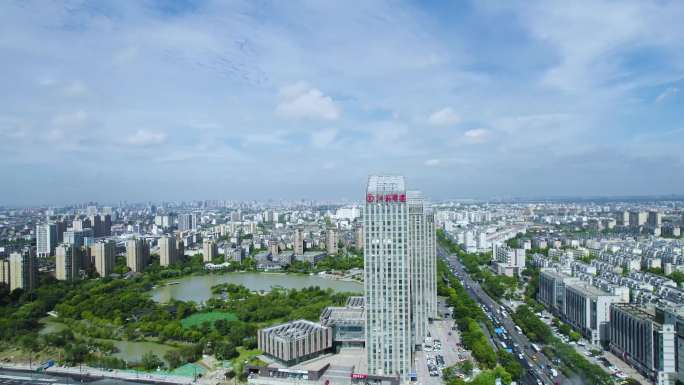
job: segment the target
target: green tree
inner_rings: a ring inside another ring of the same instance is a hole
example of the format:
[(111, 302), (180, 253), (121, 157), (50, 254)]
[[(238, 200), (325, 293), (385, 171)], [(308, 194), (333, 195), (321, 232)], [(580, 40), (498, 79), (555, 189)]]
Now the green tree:
[(145, 370), (150, 371), (158, 368), (159, 367), (163, 367), (163, 363), (159, 357), (155, 354), (152, 352), (146, 352), (142, 357), (141, 364)]
[(168, 362), (170, 369), (174, 369), (182, 365), (183, 363), (183, 358), (178, 350), (168, 350), (164, 355), (165, 360)]

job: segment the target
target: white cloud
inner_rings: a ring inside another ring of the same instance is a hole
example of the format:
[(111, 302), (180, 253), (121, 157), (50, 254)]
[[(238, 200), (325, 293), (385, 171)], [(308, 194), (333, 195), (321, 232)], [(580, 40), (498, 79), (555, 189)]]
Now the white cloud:
[(461, 116), (455, 112), (453, 108), (447, 107), (436, 111), (429, 116), (428, 121), (430, 124), (438, 126), (444, 126), (457, 124), (461, 122)]
[(134, 134), (127, 137), (127, 143), (131, 145), (141, 146), (145, 146), (159, 144), (163, 143), (167, 137), (165, 133), (159, 132), (155, 132), (143, 130), (139, 130)]
[(55, 116), (52, 120), (52, 123), (57, 126), (66, 127), (79, 127), (84, 125), (88, 121), (89, 115), (84, 111), (81, 110), (70, 113), (60, 114)]
[(669, 98), (675, 95), (679, 92), (679, 88), (675, 87), (668, 87), (668, 88), (658, 95), (655, 100), (656, 103), (660, 103)]
[(75, 81), (67, 85), (63, 88), (63, 92), (66, 96), (73, 97), (81, 96), (87, 93), (87, 87), (83, 83), (79, 81)]
[(491, 131), (486, 129), (479, 128), (477, 129), (472, 129), (465, 132), (464, 135), (467, 140), (474, 143), (482, 143), (487, 141), (491, 139)]
[(331, 120), (338, 119), (341, 113), (341, 109), (336, 104), (331, 97), (325, 95), (319, 90), (311, 86), (304, 82), (301, 82), (281, 88), (280, 93), (280, 101), (276, 108), (276, 112), (279, 116), (298, 119), (301, 118)]
[(429, 159), (424, 162), (424, 164), (427, 166), (436, 166), (440, 164), (442, 162), (438, 159)]
[(314, 146), (318, 148), (324, 148), (328, 146), (333, 143), (338, 134), (338, 130), (333, 128), (329, 128), (312, 133), (311, 137), (311, 141)]

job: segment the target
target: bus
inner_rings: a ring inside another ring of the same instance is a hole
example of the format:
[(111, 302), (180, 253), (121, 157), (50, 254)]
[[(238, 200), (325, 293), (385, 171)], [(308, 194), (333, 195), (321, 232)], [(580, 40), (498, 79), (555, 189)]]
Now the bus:
[(524, 333), (523, 332), (521, 328), (517, 325), (515, 325), (515, 330), (520, 334)]
[(536, 352), (540, 352), (540, 350), (541, 350), (537, 344), (532, 343), (531, 345), (532, 349)]

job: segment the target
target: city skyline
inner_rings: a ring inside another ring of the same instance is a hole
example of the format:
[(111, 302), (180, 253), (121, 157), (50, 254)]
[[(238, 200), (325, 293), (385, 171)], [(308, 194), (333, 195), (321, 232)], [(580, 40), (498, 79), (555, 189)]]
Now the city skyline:
[(508, 3), (464, 2), (333, 4), (174, 2), (106, 2), (4, 3), (0, 5), (2, 69), (0, 83), (9, 91), (0, 96), (0, 177), (11, 185), (0, 196), (0, 204), (27, 205), (85, 201), (223, 199), (264, 199), (280, 196), (290, 199), (354, 198), (364, 189), (358, 181), (374, 173), (403, 174), (436, 200), (453, 197), (532, 196), (606, 196), (684, 194), (683, 159), (681, 80), (684, 76), (683, 33), (677, 24), (684, 14), (684, 4), (672, 2), (650, 3), (637, 2), (574, 4), (543, 2)]

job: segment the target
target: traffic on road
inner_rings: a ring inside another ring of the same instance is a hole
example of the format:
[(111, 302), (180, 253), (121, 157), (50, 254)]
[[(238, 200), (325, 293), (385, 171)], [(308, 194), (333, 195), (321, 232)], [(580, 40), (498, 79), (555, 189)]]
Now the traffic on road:
[(493, 337), (498, 341), (494, 345), (496, 349), (503, 349), (509, 351), (517, 357), (520, 363), (526, 371), (524, 376), (518, 382), (523, 384), (538, 385), (553, 385), (566, 383), (566, 379), (557, 369), (559, 362), (553, 363), (544, 355), (539, 346), (529, 341), (522, 331), (510, 318), (510, 309), (500, 305), (485, 293), (477, 282), (471, 279), (456, 255), (450, 255), (438, 246), (438, 256), (446, 261), (452, 271), (463, 284), (469, 295), (479, 303), (485, 314), (495, 327), (495, 333)]

